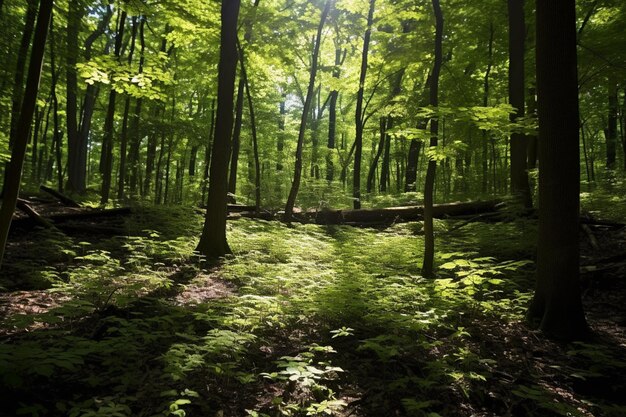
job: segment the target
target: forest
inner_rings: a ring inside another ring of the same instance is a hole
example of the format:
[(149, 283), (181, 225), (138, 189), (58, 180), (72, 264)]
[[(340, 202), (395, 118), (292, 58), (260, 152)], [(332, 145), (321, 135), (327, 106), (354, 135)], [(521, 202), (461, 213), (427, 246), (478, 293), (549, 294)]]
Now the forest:
[(0, 0), (0, 368), (0, 416), (137, 417), (296, 417), (313, 416), (366, 417), (626, 416), (626, 15), (622, 0)]

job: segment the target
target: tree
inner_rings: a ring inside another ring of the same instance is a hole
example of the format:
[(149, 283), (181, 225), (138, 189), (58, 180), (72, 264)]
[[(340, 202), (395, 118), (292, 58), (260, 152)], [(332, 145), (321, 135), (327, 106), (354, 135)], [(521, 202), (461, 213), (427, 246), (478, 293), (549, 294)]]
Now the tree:
[(586, 334), (587, 328), (582, 306), (579, 279), (579, 182), (580, 170), (579, 147), (579, 120), (575, 14), (575, 0), (549, 2), (537, 0), (537, 44), (536, 53), (540, 159), (539, 182), (539, 232), (537, 248), (537, 281), (535, 293), (528, 314), (530, 320), (539, 324), (540, 329), (558, 338), (569, 339), (579, 338)]
[(295, 158), (295, 165), (293, 181), (287, 201), (284, 216), (286, 221), (290, 221), (292, 217), (296, 198), (299, 190), (302, 172), (303, 161), (303, 157), (302, 153), (307, 122), (314, 94), (315, 82), (318, 66), (318, 60), (322, 37), (322, 32), (326, 19), (333, 4), (333, 0), (327, 0), (321, 15), (314, 44), (311, 65), (309, 81), (307, 92), (305, 97), (303, 110), (300, 123)]
[(207, 208), (203, 230), (196, 250), (201, 254), (210, 259), (214, 259), (232, 253), (226, 238), (227, 196), (228, 190), (228, 162), (231, 148), (233, 121), (233, 105), (234, 85), (238, 59), (237, 46), (237, 24), (240, 6), (240, 0), (222, 1), (221, 13), (220, 57), (218, 71), (218, 85), (216, 123), (211, 159)]
[(354, 167), (353, 190), (353, 207), (357, 209), (361, 208), (361, 192), (360, 188), (361, 174), (361, 165), (363, 132), (365, 124), (365, 116), (363, 108), (363, 101), (365, 81), (366, 80), (369, 48), (375, 5), (375, 0), (370, 0), (367, 21), (367, 26), (364, 37), (360, 72), (359, 85), (357, 96), (355, 120), (356, 125), (355, 148)]
[[(433, 277), (434, 249), (434, 241), (433, 218), (434, 189), (437, 161), (431, 157), (428, 163), (424, 192), (424, 225), (425, 243), (422, 273), (424, 277)], [(439, 0), (432, 0), (436, 23), (434, 55), (434, 61), (433, 68), (430, 79), (429, 104), (433, 107), (439, 106), (439, 77), (443, 60), (442, 52), (443, 32), (444, 22)], [(438, 121), (436, 117), (432, 117), (430, 123), (430, 147), (433, 148), (437, 146), (438, 138)]]
[(6, 171), (4, 194), (0, 211), (0, 263), (2, 262), (12, 218), (18, 198), (29, 133), (35, 108), (41, 75), (46, 41), (53, 8), (53, 0), (41, 0), (35, 28), (34, 37), (23, 100), (15, 132), (15, 141), (11, 154), (11, 158)]
[[(109, 94), (109, 98), (106, 116), (104, 126), (104, 135), (102, 143), (101, 174), (102, 172), (101, 205), (108, 203), (111, 184), (113, 164), (113, 134), (117, 92), (115, 88), (111, 88)], [(115, 37), (114, 56), (118, 61), (121, 53), (122, 44), (127, 15), (127, 11), (121, 8)]]
[[(525, 82), (524, 59), (524, 40), (526, 31), (524, 13), (524, 0), (508, 0), (509, 22), (509, 102), (515, 109), (510, 117), (512, 122), (525, 115)], [(510, 139), (511, 159), (510, 169), (511, 185), (511, 194), (526, 208), (532, 207), (532, 201), (527, 169), (527, 143), (526, 136), (519, 132), (513, 132)]]

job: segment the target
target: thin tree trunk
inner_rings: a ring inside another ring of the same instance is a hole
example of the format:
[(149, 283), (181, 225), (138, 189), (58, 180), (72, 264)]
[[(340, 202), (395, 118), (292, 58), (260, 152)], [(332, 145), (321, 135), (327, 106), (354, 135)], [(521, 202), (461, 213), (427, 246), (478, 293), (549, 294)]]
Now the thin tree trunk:
[[(524, 12), (524, 0), (508, 0), (509, 23), (509, 102), (516, 110), (510, 117), (511, 122), (516, 122), (518, 118), (525, 117), (525, 82), (524, 59), (524, 40), (526, 30)], [(528, 145), (524, 133), (511, 133), (510, 144), (510, 175), (511, 193), (518, 202), (526, 208), (532, 208), (532, 203), (527, 168), (527, 149)]]
[[(140, 148), (142, 135), (139, 126), (143, 103), (143, 98), (139, 97), (136, 102), (131, 124), (131, 137), (129, 153), (128, 157), (131, 171), (130, 178), (130, 189), (131, 195), (135, 195), (139, 186)], [(144, 28), (146, 21), (146, 17), (142, 15), (139, 29), (140, 47), (139, 70), (139, 74), (143, 73), (144, 62), (145, 58), (145, 43)]]
[(202, 255), (210, 259), (214, 259), (225, 255), (231, 252), (226, 236), (226, 225), (228, 182), (228, 160), (230, 155), (231, 147), (233, 121), (233, 107), (234, 85), (237, 63), (237, 22), (240, 4), (240, 0), (222, 1), (221, 10), (221, 35), (220, 58), (218, 73), (218, 104), (215, 131), (215, 138), (212, 150), (206, 218), (200, 240), (196, 250)]
[[(437, 164), (436, 160), (430, 159), (428, 165), (424, 193), (424, 256), (422, 268), (422, 276), (430, 278), (434, 275), (434, 253), (435, 247), (433, 223), (433, 208), (434, 200), (433, 196), (435, 183), (436, 168)], [(444, 22), (439, 0), (432, 0), (436, 23), (435, 43), (434, 52), (434, 61), (429, 96), (429, 105), (436, 108), (438, 104), (439, 77), (442, 64), (442, 52), (443, 30)], [(437, 147), (438, 123), (438, 118), (432, 118), (430, 122), (430, 131), (431, 135), (430, 142), (431, 147)]]
[[(490, 82), (489, 78), (490, 76), (493, 63), (493, 52), (494, 30), (494, 26), (493, 22), (490, 22), (488, 48), (488, 58), (487, 67), (483, 83), (483, 107), (487, 107), (489, 104)], [(486, 130), (482, 130), (482, 156), (481, 160), (482, 164), (482, 192), (486, 194), (488, 190), (489, 166), (488, 148), (489, 142), (488, 134)]]
[[(128, 94), (125, 99), (120, 146), (120, 157), (118, 178), (117, 197), (118, 200), (122, 200), (125, 194), (124, 192), (125, 186), (126, 174), (127, 146), (128, 148), (128, 121), (130, 110), (130, 102), (131, 98)], [(137, 17), (133, 15), (132, 19), (130, 47), (127, 62), (129, 67), (131, 66), (134, 53), (138, 26)]]
[[(102, 177), (101, 198), (100, 202), (103, 206), (108, 203), (111, 184), (113, 161), (113, 129), (115, 110), (116, 99), (117, 93), (115, 89), (111, 88), (109, 95), (108, 107), (105, 119), (104, 134), (102, 144)], [(114, 58), (119, 61), (127, 13), (123, 8), (120, 13), (116, 33), (116, 37), (114, 51)]]
[(55, 42), (54, 37), (53, 18), (51, 15), (49, 24), (50, 30), (50, 53), (51, 75), (51, 97), (53, 109), (53, 136), (54, 152), (57, 170), (57, 187), (59, 192), (63, 192), (63, 176), (62, 153), (62, 141), (63, 133), (60, 128), (59, 112), (58, 97), (56, 91), (58, 83), (58, 75), (56, 65)]
[(362, 148), (363, 133), (365, 122), (363, 103), (364, 89), (367, 72), (367, 66), (370, 40), (373, 21), (373, 17), (375, 6), (375, 0), (370, 0), (367, 21), (367, 28), (364, 37), (359, 84), (357, 95), (355, 120), (356, 124), (355, 147), (355, 151), (353, 181), (353, 209), (361, 209), (361, 170)]
[(617, 95), (617, 84), (613, 76), (610, 76), (608, 83), (608, 121), (607, 128), (605, 132), (606, 138), (606, 167), (609, 169), (614, 169), (616, 160), (617, 126), (618, 100)]
[(234, 129), (232, 139), (232, 145), (230, 165), (230, 174), (228, 184), (228, 199), (229, 203), (234, 204), (236, 201), (236, 189), (238, 164), (240, 149), (240, 143), (242, 123), (243, 113), (244, 91), (244, 83), (243, 76), (240, 75), (237, 92), (237, 100), (236, 100)]
[(9, 147), (12, 147), (17, 133), (17, 124), (19, 120), (23, 97), (24, 97), (24, 84), (23, 86), (25, 68), (26, 68), (28, 50), (30, 45), (37, 14), (38, 1), (28, 1), (25, 18), (24, 27), (20, 44), (17, 55), (17, 59), (16, 68), (14, 74), (14, 79), (12, 99), (10, 135)]
[(277, 137), (276, 149), (277, 151), (277, 156), (276, 171), (283, 171), (283, 163), (282, 163), (284, 155), (283, 154), (285, 138), (285, 128), (286, 106), (286, 94), (283, 93), (279, 109), (280, 114), (279, 119), (279, 131)]
[(313, 96), (318, 65), (318, 59), (321, 42), (322, 31), (329, 12), (335, 0), (327, 0), (321, 15), (320, 22), (318, 26), (311, 64), (310, 78), (301, 119), (295, 157), (295, 163), (294, 176), (290, 192), (287, 201), (285, 209), (285, 220), (290, 221), (292, 217), (296, 198), (298, 193), (301, 179), (303, 162), (302, 161), (302, 155), (306, 125), (310, 109)]
[(84, 12), (83, 3), (79, 0), (70, 0), (69, 5), (68, 17), (66, 35), (67, 55), (66, 70), (66, 122), (68, 142), (68, 178), (67, 187), (69, 192), (83, 193), (85, 190), (84, 178), (81, 182), (80, 156), (80, 137), (78, 119), (78, 103), (77, 105), (78, 84), (76, 67), (78, 52), (78, 38), (80, 29), (80, 25)]
[(215, 121), (216, 109), (216, 100), (217, 99), (213, 98), (211, 106), (211, 120), (209, 129), (208, 136), (205, 146), (205, 157), (203, 174), (202, 187), (202, 195), (201, 199), (203, 204), (205, 203), (205, 196), (208, 189), (209, 170), (211, 159), (211, 152), (214, 134)]
[[(332, 182), (334, 179), (334, 167), (332, 155), (332, 151), (331, 150), (335, 148), (336, 126), (337, 114), (337, 103), (339, 94), (339, 90), (333, 89), (330, 94), (329, 103), (329, 121), (327, 146), (328, 150), (326, 154), (326, 177), (327, 181)], [(332, 72), (332, 76), (335, 80), (339, 79), (340, 73), (340, 67), (345, 59), (348, 50), (342, 50), (340, 46), (336, 44), (335, 53), (335, 65)]]
[(36, 103), (41, 74), (47, 34), (52, 13), (53, 5), (53, 0), (41, 0), (36, 24), (32, 49), (22, 105), (15, 131), (15, 142), (11, 152), (11, 158), (7, 167), (5, 187), (0, 213), (0, 265), (3, 258), (12, 218), (16, 205), (19, 193), (23, 165), (25, 157), (29, 133)]
[(255, 201), (255, 205), (257, 212), (261, 206), (261, 171), (258, 144), (256, 120), (249, 82), (247, 75), (245, 63), (245, 57), (243, 49), (239, 45), (239, 50), (241, 74), (244, 80), (250, 120), (252, 139), (254, 166)]
[(386, 126), (387, 122), (385, 117), (381, 117), (380, 122), (379, 136), (379, 141), (378, 146), (368, 173), (366, 188), (368, 193), (372, 192), (374, 187), (374, 183), (378, 162), (384, 150), (385, 146), (386, 130)]
[(391, 181), (390, 170), (390, 159), (391, 137), (387, 132), (393, 127), (393, 117), (387, 117), (387, 124), (385, 128), (385, 140), (383, 157), (381, 166), (380, 187), (380, 191), (383, 193), (387, 192), (390, 188)]

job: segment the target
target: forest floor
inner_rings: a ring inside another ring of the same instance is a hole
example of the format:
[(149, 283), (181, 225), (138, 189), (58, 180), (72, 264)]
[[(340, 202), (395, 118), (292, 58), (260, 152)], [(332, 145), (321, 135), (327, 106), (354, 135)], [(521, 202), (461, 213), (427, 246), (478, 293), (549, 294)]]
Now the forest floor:
[(430, 281), (419, 276), (423, 243), (420, 221), (379, 229), (294, 224), (245, 219), (229, 222), (229, 239), (235, 255), (214, 266), (193, 254), (203, 218), (192, 208), (138, 208), (129, 216), (107, 220), (124, 231), (111, 237), (110, 228), (74, 227), (70, 233), (44, 229), (14, 230), (0, 277), (0, 416), (305, 416), (626, 416), (626, 266), (614, 256), (626, 254), (626, 229), (595, 227), (591, 231), (599, 247), (592, 247), (588, 234), (581, 231), (584, 303), (593, 338), (569, 344), (552, 341), (526, 326), (523, 318), (533, 287), (536, 223), (530, 219), (495, 223), (469, 223), (454, 231), (455, 221), (436, 221), (438, 278)]

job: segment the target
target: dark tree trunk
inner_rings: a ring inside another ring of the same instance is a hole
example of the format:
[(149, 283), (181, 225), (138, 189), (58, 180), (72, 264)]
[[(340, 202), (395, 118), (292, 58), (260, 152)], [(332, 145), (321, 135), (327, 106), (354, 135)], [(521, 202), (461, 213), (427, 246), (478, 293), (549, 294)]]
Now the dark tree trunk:
[(545, 332), (559, 338), (573, 339), (586, 335), (587, 328), (581, 301), (579, 274), (579, 180), (580, 165), (578, 132), (579, 125), (577, 62), (576, 51), (575, 0), (552, 2), (536, 0), (537, 27), (536, 50), (539, 128), (540, 144), (539, 201), (539, 232), (537, 250), (537, 284), (535, 293), (528, 315)]
[[(425, 239), (424, 256), (422, 270), (422, 276), (427, 277), (432, 277), (434, 270), (433, 266), (434, 260), (434, 239), (433, 220), (434, 188), (437, 162), (431, 158), (428, 163), (424, 192), (424, 229)], [(436, 23), (434, 55), (434, 63), (431, 78), (429, 97), (429, 105), (435, 108), (438, 106), (439, 77), (442, 64), (442, 52), (443, 30), (444, 22), (439, 0), (432, 0)], [(438, 139), (438, 118), (432, 118), (430, 122), (430, 131), (431, 135), (430, 142), (430, 147), (436, 147)]]
[(83, 3), (79, 0), (70, 0), (69, 4), (68, 21), (66, 36), (67, 53), (66, 72), (66, 121), (68, 141), (68, 178), (67, 187), (69, 192), (83, 193), (85, 190), (85, 183), (84, 178), (81, 178), (80, 159), (80, 138), (78, 120), (78, 103), (77, 105), (78, 84), (76, 68), (78, 52), (78, 40), (80, 25), (84, 12)]
[(207, 140), (205, 144), (205, 156), (203, 173), (202, 188), (202, 195), (201, 199), (203, 204), (205, 203), (205, 196), (208, 188), (209, 169), (210, 165), (212, 144), (213, 142), (215, 122), (216, 106), (216, 101), (214, 97), (211, 106), (211, 120), (209, 128), (208, 136)]
[[(508, 0), (509, 24), (509, 101), (516, 111), (510, 116), (511, 123), (525, 116), (525, 82), (524, 59), (524, 43), (525, 33), (524, 0)], [(510, 140), (510, 165), (511, 193), (517, 201), (526, 208), (532, 207), (532, 199), (530, 191), (527, 168), (527, 142), (524, 133), (512, 133)]]
[(6, 171), (6, 179), (4, 193), (0, 210), (0, 265), (2, 261), (13, 214), (16, 206), (19, 193), (23, 165), (25, 157), (29, 134), (37, 98), (47, 35), (53, 7), (53, 0), (41, 0), (35, 30), (24, 94), (18, 121), (16, 125), (14, 145), (11, 150), (11, 158)]
[(200, 254), (210, 259), (221, 257), (231, 252), (226, 236), (227, 196), (228, 192), (228, 163), (231, 145), (233, 121), (233, 105), (234, 85), (237, 63), (237, 23), (240, 4), (240, 0), (222, 1), (221, 10), (221, 35), (220, 58), (218, 73), (218, 102), (214, 142), (212, 152), (206, 217), (201, 237), (197, 249)]
[[(229, 202), (234, 204), (236, 200), (236, 192), (238, 165), (241, 143), (241, 131), (243, 119), (244, 91), (245, 85), (243, 73), (240, 75), (237, 92), (237, 97), (235, 115), (235, 122), (234, 131), (232, 139), (232, 146), (230, 168), (230, 175), (228, 185), (229, 194), (228, 199)], [(245, 26), (244, 41), (249, 42), (252, 35), (252, 22), (250, 19), (246, 19)], [(254, 7), (256, 8), (261, 0), (255, 0)], [(243, 62), (243, 58), (240, 55), (239, 60)]]
[[(488, 58), (487, 67), (483, 83), (483, 106), (485, 107), (489, 106), (490, 83), (489, 79), (493, 63), (493, 52), (494, 30), (493, 21), (490, 24), (490, 31), (488, 45)], [(482, 133), (482, 155), (481, 159), (482, 165), (482, 192), (486, 194), (488, 190), (489, 168), (489, 160), (488, 151), (489, 139), (487, 131), (483, 130)], [(495, 184), (493, 184), (494, 188)]]
[[(131, 99), (130, 95), (126, 95), (124, 108), (121, 137), (120, 140), (120, 157), (118, 177), (117, 198), (119, 200), (123, 200), (125, 193), (126, 167), (128, 140), (128, 122), (130, 110), (130, 103)], [(133, 15), (132, 20), (130, 47), (127, 62), (130, 68), (132, 63), (135, 47), (138, 28), (138, 24), (137, 17)]]
[(53, 143), (57, 172), (57, 186), (59, 192), (63, 192), (63, 176), (62, 153), (62, 141), (63, 133), (60, 127), (59, 109), (58, 98), (56, 91), (58, 84), (58, 74), (56, 66), (56, 57), (54, 33), (53, 22), (53, 18), (51, 15), (49, 24), (50, 30), (50, 55), (51, 77), (51, 97), (53, 112)]
[(245, 89), (248, 105), (249, 114), (251, 129), (254, 165), (255, 202), (256, 212), (261, 208), (261, 171), (258, 145), (256, 120), (250, 87), (245, 64), (245, 57), (243, 49), (240, 46), (239, 51), (241, 74), (245, 84)]
[[(384, 193), (390, 189), (390, 177), (390, 157), (391, 139), (390, 135), (386, 133), (385, 136), (384, 150), (383, 157), (381, 165), (380, 186), (380, 191)], [(387, 120), (387, 124), (384, 131), (388, 132), (393, 126), (393, 118), (388, 116)]]
[[(74, 171), (76, 192), (83, 192), (86, 188), (87, 177), (88, 151), (88, 144), (94, 110), (99, 90), (98, 86), (94, 83), (87, 86), (81, 113), (81, 118), (76, 146), (76, 154), (68, 163), (68, 171)], [(85, 42), (85, 58), (87, 61), (91, 59), (91, 53), (93, 44), (105, 31), (108, 28), (110, 20), (113, 14), (112, 8), (109, 6), (106, 13), (95, 31), (91, 33)], [(109, 46), (105, 46), (105, 53), (107, 53)], [(74, 164), (70, 169), (69, 164)]]
[(295, 157), (295, 165), (293, 181), (287, 201), (285, 209), (285, 220), (290, 221), (292, 216), (296, 198), (298, 193), (301, 179), (303, 162), (302, 161), (302, 156), (307, 119), (309, 115), (314, 92), (315, 82), (318, 66), (318, 59), (321, 41), (323, 27), (329, 12), (335, 0), (327, 0), (321, 15), (320, 21), (317, 31), (311, 64), (310, 78), (301, 119)]
[[(102, 177), (101, 198), (100, 202), (103, 206), (108, 203), (110, 191), (112, 174), (113, 160), (113, 131), (115, 108), (117, 93), (115, 89), (111, 88), (109, 95), (109, 99), (104, 128), (102, 146), (102, 165), (101, 169), (102, 173)], [(121, 50), (124, 31), (127, 14), (125, 10), (121, 10), (117, 27), (114, 51), (115, 60), (119, 60)]]
[[(329, 121), (327, 146), (328, 150), (326, 154), (326, 177), (327, 181), (332, 182), (334, 179), (334, 167), (332, 155), (332, 151), (331, 150), (335, 148), (337, 112), (337, 103), (339, 94), (338, 90), (332, 90), (329, 99)], [(335, 53), (335, 64), (332, 73), (333, 79), (339, 79), (340, 73), (340, 67), (346, 56), (347, 50), (343, 50), (338, 46), (336, 46)]]
[(608, 121), (607, 128), (605, 132), (606, 140), (606, 167), (610, 169), (614, 169), (616, 160), (617, 126), (618, 100), (618, 93), (617, 84), (613, 78), (614, 77), (609, 77), (608, 88)]
[[(529, 169), (533, 169), (537, 168), (538, 154), (538, 138), (536, 135), (528, 136), (528, 153), (527, 164)], [(536, 89), (532, 87), (528, 89), (528, 111), (530, 115), (536, 117), (537, 110), (536, 95)]]
[[(139, 183), (139, 164), (140, 148), (142, 135), (139, 126), (143, 103), (142, 97), (139, 97), (136, 101), (135, 107), (132, 119), (130, 132), (132, 136), (130, 143), (130, 147), (128, 157), (131, 171), (130, 176), (130, 191), (132, 195), (136, 194)], [(139, 28), (140, 45), (139, 74), (143, 73), (143, 69), (145, 57), (145, 43), (144, 28), (146, 21), (146, 17), (142, 16)]]
[(285, 103), (287, 95), (283, 94), (279, 109), (280, 113), (279, 122), (279, 131), (277, 137), (277, 156), (276, 171), (283, 171), (283, 153), (285, 137), (285, 127), (286, 105)]
[(373, 17), (375, 6), (375, 0), (370, 0), (367, 21), (367, 28), (364, 37), (360, 72), (359, 87), (357, 94), (355, 121), (356, 125), (355, 146), (354, 168), (353, 179), (353, 205), (354, 209), (361, 209), (361, 170), (362, 148), (363, 133), (365, 122), (363, 106), (364, 87), (367, 73), (367, 66), (370, 40), (373, 21)]
[(379, 137), (379, 141), (376, 152), (369, 170), (367, 179), (366, 188), (368, 193), (372, 192), (374, 188), (374, 182), (376, 175), (376, 171), (378, 164), (378, 162), (382, 154), (385, 147), (386, 130), (386, 126), (387, 122), (385, 117), (381, 117), (380, 122)]
[(12, 147), (17, 133), (17, 125), (19, 120), (23, 97), (24, 89), (23, 81), (27, 60), (27, 56), (37, 15), (37, 1), (28, 1), (28, 4), (25, 17), (25, 22), (21, 40), (17, 55), (17, 62), (14, 74), (14, 80), (12, 98), (10, 136), (9, 146)]
[(240, 75), (237, 92), (237, 96), (235, 112), (234, 130), (232, 137), (232, 144), (230, 166), (230, 172), (228, 184), (228, 202), (232, 204), (236, 203), (236, 189), (238, 164), (240, 149), (240, 143), (243, 114), (244, 92), (244, 83), (243, 76)]
[[(423, 144), (421, 140), (413, 139), (410, 142), (408, 156), (406, 162), (404, 192), (417, 191), (417, 176), (420, 153)], [(424, 88), (424, 94), (422, 98), (421, 106), (424, 107), (428, 105), (430, 97), (429, 92), (430, 85), (432, 84), (432, 73), (430, 73), (427, 78)], [(427, 118), (418, 123), (417, 128), (420, 129), (426, 129), (428, 122)]]

